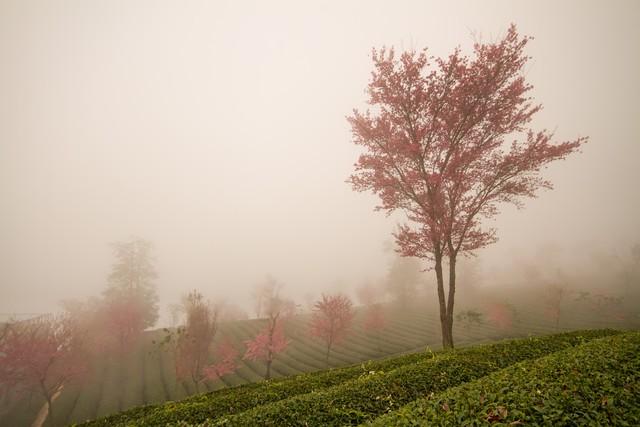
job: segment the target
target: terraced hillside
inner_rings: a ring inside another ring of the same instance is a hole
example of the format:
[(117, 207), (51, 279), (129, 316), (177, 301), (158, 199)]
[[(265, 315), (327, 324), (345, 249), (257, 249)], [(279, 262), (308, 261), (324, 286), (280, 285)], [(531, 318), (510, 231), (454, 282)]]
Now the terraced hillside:
[[(54, 404), (53, 425), (64, 425), (105, 416), (138, 406), (183, 399), (196, 392), (194, 385), (176, 381), (171, 353), (159, 350), (152, 342), (163, 336), (163, 331), (147, 332), (141, 343), (127, 355), (123, 362), (105, 357), (99, 360), (91, 377), (81, 384), (66, 387)], [(329, 361), (330, 367), (358, 364), (363, 361), (422, 350), (428, 347), (434, 350), (439, 349), (440, 333), (439, 321), (434, 310), (421, 308), (388, 310), (388, 327), (378, 335), (363, 330), (358, 319), (348, 340), (335, 348)], [(326, 369), (323, 344), (308, 336), (305, 316), (289, 323), (287, 333), (292, 341), (286, 352), (277, 356), (272, 368), (274, 379)], [(553, 322), (538, 313), (520, 310), (511, 327), (501, 329), (488, 322), (467, 326), (458, 326), (456, 330), (456, 342), (458, 346), (482, 343), (508, 337), (547, 334), (556, 331)], [(222, 380), (207, 382), (199, 391), (213, 391), (228, 387), (261, 381), (265, 367), (259, 362), (242, 360), (236, 373), (226, 376)], [(0, 419), (0, 425), (26, 426), (31, 424), (43, 402), (35, 395), (23, 401)], [(239, 349), (243, 348), (243, 342), (257, 332), (263, 325), (261, 319), (224, 323), (217, 339), (230, 338)], [(614, 322), (596, 321), (588, 312), (565, 320), (562, 328), (589, 327), (620, 327)]]
[[(611, 330), (592, 330), (520, 339), (466, 348), (455, 352), (432, 353), (426, 352), (369, 362), (361, 366), (336, 369), (232, 388), (200, 395), (178, 402), (143, 407), (91, 422), (87, 426), (143, 425), (214, 426), (301, 426), (352, 425), (373, 422), (377, 425), (464, 425), (508, 420), (516, 425), (532, 421), (539, 424), (564, 425), (567, 420), (573, 425), (583, 425), (592, 420), (598, 421), (597, 425), (609, 424), (606, 420), (636, 426), (640, 413), (640, 332), (621, 333)], [(424, 423), (424, 415), (433, 415)]]

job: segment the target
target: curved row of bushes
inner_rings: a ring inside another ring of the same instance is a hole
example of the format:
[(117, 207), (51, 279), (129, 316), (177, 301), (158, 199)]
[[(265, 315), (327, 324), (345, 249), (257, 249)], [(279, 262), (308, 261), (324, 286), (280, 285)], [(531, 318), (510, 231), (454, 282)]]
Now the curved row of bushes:
[(477, 380), (416, 401), (394, 412), (380, 417), (373, 422), (372, 426), (443, 426), (476, 425), (495, 423), (502, 425), (570, 425), (575, 426), (592, 425), (596, 426), (605, 425), (635, 426), (640, 425), (640, 333), (634, 332), (597, 340), (581, 346), (552, 354), (546, 357), (517, 364)]
[(358, 377), (370, 371), (389, 370), (432, 357), (429, 353), (414, 353), (397, 357), (370, 361), (357, 365), (304, 374), (256, 383), (246, 384), (192, 396), (180, 401), (142, 406), (109, 416), (85, 422), (79, 425), (86, 426), (149, 425), (156, 425), (188, 419), (192, 422), (200, 422), (207, 419), (241, 412), (257, 406), (277, 401), (293, 396), (336, 385)]
[[(253, 394), (255, 408), (232, 415), (225, 415), (220, 412), (211, 412), (205, 425), (245, 426), (249, 425), (274, 426), (304, 425), (308, 426), (343, 425), (356, 425), (398, 408), (418, 398), (476, 379), (520, 361), (536, 358), (594, 339), (614, 334), (611, 330), (598, 331), (582, 331), (543, 337), (527, 338), (468, 348), (461, 350), (423, 355), (411, 363), (389, 369), (370, 369), (363, 375), (338, 385), (302, 394), (297, 392), (304, 388), (301, 384), (267, 383), (263, 392), (282, 388), (281, 396), (288, 394), (295, 396), (266, 404), (258, 393)], [(180, 425), (203, 423), (201, 406), (189, 405), (181, 408), (182, 415)], [(165, 424), (167, 417), (139, 420), (135, 425)], [(209, 402), (217, 400), (214, 393)], [(313, 380), (313, 374), (307, 380)], [(306, 381), (300, 377), (301, 383)]]

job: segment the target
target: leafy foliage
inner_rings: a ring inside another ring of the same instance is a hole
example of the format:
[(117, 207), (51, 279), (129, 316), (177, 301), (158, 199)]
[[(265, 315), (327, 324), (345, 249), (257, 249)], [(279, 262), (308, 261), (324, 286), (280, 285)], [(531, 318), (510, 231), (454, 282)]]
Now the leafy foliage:
[(39, 393), (47, 402), (48, 415), (51, 420), (52, 412), (52, 398), (66, 385), (81, 378), (88, 370), (83, 344), (83, 332), (71, 317), (48, 315), (25, 321), (13, 322), (5, 326), (0, 337), (0, 402), (13, 399), (17, 393)]
[(379, 426), (409, 426), (426, 425), (449, 426), (490, 424), (509, 425), (640, 425), (640, 333), (634, 332), (601, 339), (573, 348), (558, 352), (540, 359), (523, 362), (489, 375), (483, 378), (412, 403), (397, 411), (377, 419), (372, 425)]
[(182, 421), (195, 424), (204, 422), (234, 425), (299, 425), (302, 420), (310, 425), (355, 424), (374, 418), (433, 391), (439, 391), (486, 374), (519, 361), (537, 357), (594, 339), (617, 333), (610, 330), (574, 332), (544, 337), (521, 339), (449, 352), (417, 353), (346, 368), (336, 369), (255, 384), (251, 384), (192, 397), (182, 402), (173, 402), (162, 405), (142, 407), (88, 423), (87, 425), (161, 425)]
[(218, 419), (214, 425), (260, 425), (289, 426), (300, 425), (301, 419), (309, 426), (344, 425), (356, 425), (398, 408), (416, 399), (481, 377), (518, 362), (540, 357), (582, 343), (584, 339), (601, 337), (603, 332), (579, 334), (566, 334), (555, 336), (508, 341), (503, 343), (474, 347), (453, 352), (436, 353), (433, 357), (389, 371), (372, 371), (354, 380), (313, 393), (301, 395), (250, 410), (235, 416)]
[(310, 334), (325, 341), (327, 347), (326, 354), (326, 360), (327, 366), (332, 347), (343, 340), (351, 327), (354, 316), (353, 305), (350, 299), (343, 295), (323, 295), (321, 300), (315, 303), (310, 326)]
[(138, 239), (132, 239), (125, 242), (118, 242), (113, 244), (114, 254), (116, 259), (108, 279), (108, 285), (103, 294), (106, 319), (110, 332), (116, 337), (121, 353), (133, 343), (143, 330), (154, 325), (158, 318), (158, 298), (155, 287), (154, 280), (157, 276), (152, 260), (152, 244), (146, 240)]
[(176, 351), (176, 377), (180, 379), (191, 378), (197, 385), (204, 377), (203, 370), (207, 362), (209, 354), (209, 348), (217, 331), (218, 326), (217, 317), (217, 312), (203, 297), (198, 291), (192, 291), (187, 296), (184, 303), (187, 317), (186, 325), (179, 329)]
[(265, 375), (265, 379), (270, 379), (270, 367), (275, 355), (285, 350), (290, 342), (285, 336), (283, 320), (276, 317), (269, 319), (268, 325), (264, 328), (251, 340), (246, 341), (247, 350), (244, 357), (251, 360), (265, 360), (267, 365), (267, 370)]

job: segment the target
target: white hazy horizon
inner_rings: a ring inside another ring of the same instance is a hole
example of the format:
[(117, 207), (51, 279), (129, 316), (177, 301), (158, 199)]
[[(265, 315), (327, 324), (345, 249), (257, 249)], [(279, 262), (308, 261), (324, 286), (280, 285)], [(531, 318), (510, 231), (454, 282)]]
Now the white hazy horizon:
[(60, 300), (101, 294), (113, 261), (110, 243), (138, 236), (154, 243), (162, 317), (167, 317), (166, 306), (191, 289), (248, 307), (251, 290), (270, 273), (293, 298), (357, 285), (385, 274), (391, 255), (383, 249), (402, 214), (388, 218), (372, 209), (379, 203), (375, 196), (353, 192), (346, 182), (358, 154), (345, 117), (355, 108), (366, 108), (365, 90), (372, 69), (371, 48), (392, 45), (398, 50), (428, 48), (434, 56), (448, 55), (457, 45), (468, 51), (475, 39), (495, 40), (514, 22), (520, 33), (536, 38), (528, 46), (527, 78), (534, 87), (530, 94), (544, 106), (533, 126), (555, 130), (558, 141), (590, 136), (581, 153), (551, 166), (545, 173), (556, 188), (526, 202), (523, 210), (505, 206), (494, 222), (500, 241), (477, 254), (485, 272), (498, 271), (555, 246), (557, 257), (577, 269), (588, 268), (591, 251), (617, 251), (622, 254), (640, 240), (640, 167), (640, 80), (640, 3), (632, 1), (443, 2), (289, 2), (53, 1), (4, 0), (0, 2), (0, 272), (0, 313), (56, 311)]

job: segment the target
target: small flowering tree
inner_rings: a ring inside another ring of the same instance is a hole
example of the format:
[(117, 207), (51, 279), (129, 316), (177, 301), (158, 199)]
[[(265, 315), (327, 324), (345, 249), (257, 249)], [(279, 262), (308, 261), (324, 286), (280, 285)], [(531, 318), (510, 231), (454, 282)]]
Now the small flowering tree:
[(279, 314), (273, 317), (268, 319), (268, 325), (264, 328), (251, 340), (246, 341), (247, 350), (244, 356), (245, 359), (256, 360), (264, 360), (266, 365), (265, 380), (271, 379), (271, 367), (276, 354), (283, 352), (287, 347), (290, 342), (285, 336), (284, 327), (284, 321), (279, 318)]
[(310, 334), (323, 340), (326, 344), (326, 353), (325, 360), (328, 367), (330, 353), (333, 345), (342, 341), (347, 334), (352, 325), (354, 314), (352, 301), (347, 297), (343, 295), (327, 295), (323, 294), (321, 300), (315, 303), (312, 315), (310, 327)]
[(380, 341), (380, 333), (386, 326), (386, 318), (384, 310), (382, 306), (379, 302), (382, 293), (380, 288), (374, 286), (369, 282), (365, 282), (356, 289), (356, 295), (358, 300), (363, 307), (362, 309), (364, 313), (362, 323), (363, 329), (368, 332), (376, 335), (377, 345), (379, 351), (381, 350)]
[(280, 297), (281, 286), (273, 277), (268, 277), (266, 281), (258, 287), (256, 294), (260, 296), (259, 301), (259, 309), (256, 310), (258, 315), (266, 316), (267, 324), (253, 339), (245, 341), (247, 349), (243, 359), (258, 360), (264, 360), (266, 365), (265, 379), (271, 379), (271, 369), (273, 361), (276, 355), (284, 351), (290, 342), (286, 337), (284, 325), (287, 319), (295, 314), (296, 307), (292, 300)]
[(105, 346), (114, 350), (122, 356), (140, 337), (144, 329), (144, 308), (135, 297), (124, 297), (117, 300), (104, 301), (102, 308), (102, 317), (105, 336), (103, 338)]
[(69, 316), (54, 316), (48, 315), (31, 320), (11, 323), (4, 330), (0, 340), (0, 401), (6, 399), (8, 394), (18, 394), (32, 392), (39, 392), (46, 400), (48, 421), (53, 424), (53, 401), (65, 385), (82, 377), (87, 370), (86, 358), (83, 351), (82, 332)]
[(203, 369), (203, 373), (205, 378), (210, 380), (214, 380), (235, 372), (237, 368), (237, 359), (239, 354), (229, 339), (227, 337), (217, 348), (214, 353), (217, 362), (208, 366)]
[(194, 290), (188, 294), (183, 303), (186, 316), (186, 325), (177, 329), (175, 343), (175, 360), (176, 378), (183, 380), (190, 378), (193, 382), (198, 393), (199, 383), (206, 379), (204, 370), (208, 363), (210, 347), (218, 329), (218, 312), (217, 308), (204, 299), (203, 295)]

